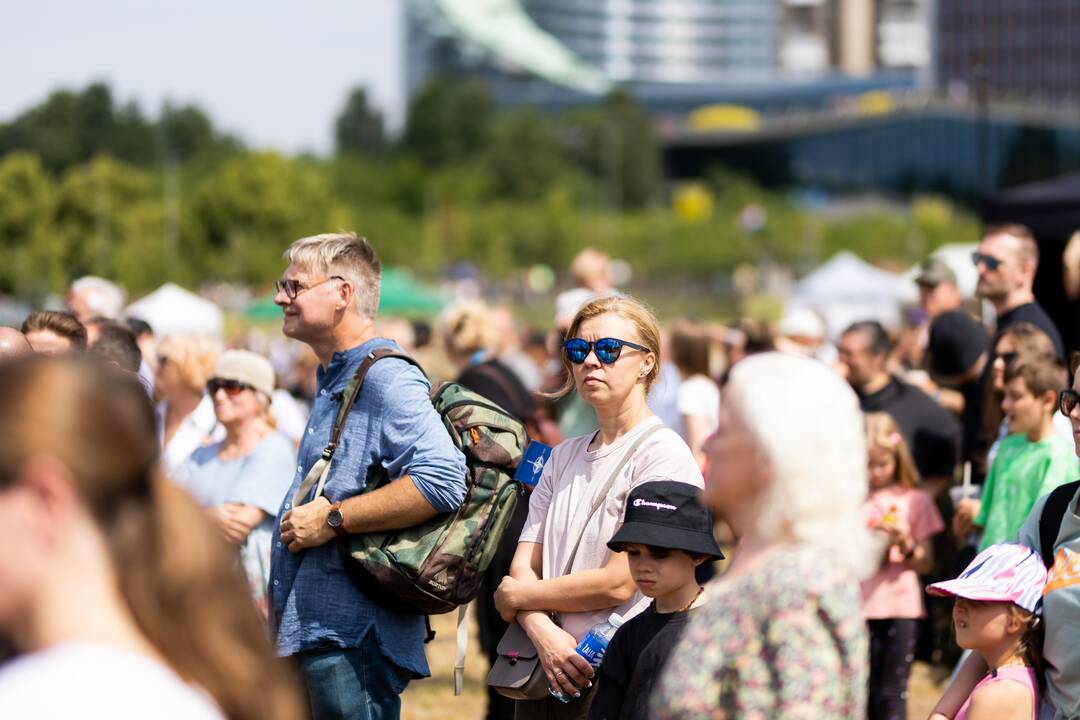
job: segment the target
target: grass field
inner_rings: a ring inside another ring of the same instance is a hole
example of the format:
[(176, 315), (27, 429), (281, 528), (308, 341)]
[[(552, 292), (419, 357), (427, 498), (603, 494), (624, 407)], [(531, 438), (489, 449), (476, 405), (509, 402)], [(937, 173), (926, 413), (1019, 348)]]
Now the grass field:
[[(433, 677), (424, 680), (412, 682), (403, 697), (402, 720), (482, 720), (485, 712), (486, 694), (484, 683), (487, 666), (476, 639), (475, 622), (472, 627), (463, 694), (457, 697), (453, 696), (453, 669), (455, 653), (456, 613), (432, 617), (432, 625), (437, 634), (435, 640), (427, 646), (427, 654)], [(916, 662), (911, 678), (908, 716), (910, 720), (925, 720), (945, 687), (933, 679), (930, 665)]]

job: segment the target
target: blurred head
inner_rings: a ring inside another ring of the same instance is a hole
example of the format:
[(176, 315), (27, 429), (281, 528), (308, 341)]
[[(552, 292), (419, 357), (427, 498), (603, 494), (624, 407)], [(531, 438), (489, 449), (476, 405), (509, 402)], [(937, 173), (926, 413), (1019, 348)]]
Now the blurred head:
[(1072, 384), (1070, 388), (1071, 392), (1065, 391), (1060, 410), (1069, 418), (1072, 428), (1075, 454), (1080, 457), (1080, 353), (1073, 353), (1070, 364), (1070, 372)]
[(857, 390), (861, 390), (886, 371), (886, 363), (891, 344), (888, 334), (882, 325), (875, 321), (864, 321), (852, 324), (844, 332), (838, 345), (838, 359), (846, 371), (846, 376), (850, 384)]
[(1006, 366), (1004, 375), (1005, 387), (1001, 408), (1007, 422), (1009, 433), (1030, 433), (1040, 428), (1044, 421), (1051, 417), (1058, 404), (1058, 391), (1066, 385), (1066, 375), (1064, 369), (1052, 355), (1028, 352), (1020, 354)]
[(125, 305), (125, 293), (118, 285), (102, 278), (93, 276), (84, 276), (72, 282), (67, 295), (67, 305), (70, 310), (80, 321), (85, 322), (93, 317), (102, 317), (113, 320), (118, 319)]
[(85, 350), (87, 346), (87, 331), (81, 322), (72, 314), (65, 312), (43, 310), (31, 313), (24, 321), (21, 329), (36, 353), (54, 355)]
[(157, 400), (167, 400), (184, 395), (201, 394), (205, 391), (206, 383), (215, 365), (218, 355), (218, 348), (216, 343), (206, 336), (195, 334), (175, 334), (163, 338), (157, 348), (157, 364), (154, 381), (154, 392)]
[(687, 320), (682, 320), (672, 324), (670, 335), (670, 343), (671, 359), (683, 377), (689, 377), (695, 375), (709, 375), (710, 363), (711, 338), (706, 328)]
[(491, 321), (491, 310), (483, 301), (464, 301), (449, 307), (440, 318), (438, 325), (448, 354), (455, 364), (466, 365), (475, 353), (489, 351), (496, 343), (495, 329)]
[(959, 308), (962, 304), (962, 297), (957, 287), (956, 273), (939, 257), (930, 256), (920, 265), (920, 272), (915, 281), (919, 291), (919, 306), (932, 319), (945, 312)]
[(284, 311), (283, 333), (290, 337), (307, 342), (328, 337), (345, 317), (373, 322), (379, 305), (381, 276), (381, 265), (373, 249), (366, 239), (353, 233), (331, 233), (298, 239), (283, 254), (289, 264), (279, 282), (275, 301)]
[(1039, 259), (1038, 247), (1030, 230), (1021, 225), (1002, 225), (987, 228), (974, 258), (978, 275), (976, 295), (998, 305), (1012, 306), (1018, 298), (1027, 301), (1031, 293)]
[(609, 269), (609, 258), (607, 254), (593, 248), (585, 248), (576, 255), (570, 266), (570, 271), (578, 285), (597, 293), (605, 292), (611, 289), (612, 285)]
[(216, 417), (227, 428), (260, 419), (272, 423), (270, 410), (271, 398), (275, 385), (275, 373), (269, 360), (256, 353), (243, 350), (227, 350), (221, 354), (207, 383), (207, 392), (213, 400)]
[(0, 359), (20, 356), (20, 355), (32, 353), (33, 349), (23, 333), (13, 328), (0, 326)]
[(96, 336), (89, 349), (90, 354), (129, 372), (138, 373), (141, 364), (142, 355), (134, 334), (126, 327), (116, 322), (107, 321), (96, 323)]
[(893, 418), (888, 413), (868, 413), (865, 418), (868, 459), (868, 471), (871, 489), (876, 490), (896, 483), (906, 488), (918, 487), (919, 482), (918, 472), (910, 453), (909, 449)]
[(580, 309), (570, 324), (564, 340), (580, 339), (590, 343), (603, 339), (613, 339), (631, 342), (646, 349), (644, 351), (624, 345), (618, 352), (618, 358), (612, 363), (601, 362), (592, 346), (582, 363), (571, 363), (564, 351), (561, 358), (569, 373), (568, 381), (555, 396), (565, 395), (574, 387), (583, 399), (599, 411), (618, 410), (628, 398), (634, 397), (643, 403), (650, 387), (659, 375), (660, 359), (660, 335), (658, 325), (650, 309), (639, 301), (628, 296), (609, 296), (592, 300)]
[(747, 524), (734, 529), (740, 533), (753, 530), (768, 540), (814, 544), (829, 549), (839, 560), (861, 575), (873, 568), (873, 558), (865, 554), (870, 542), (859, 512), (867, 493), (867, 456), (863, 420), (857, 398), (840, 376), (818, 361), (779, 353), (767, 353), (745, 358), (732, 370), (721, 409), (719, 431), (705, 444), (710, 467), (703, 499), (718, 516)]
[[(6, 551), (0, 555), (0, 632), (11, 634), (23, 649), (60, 642), (84, 632), (70, 617), (59, 628), (46, 609), (71, 601), (72, 586), (116, 589), (121, 607), (148, 642), (184, 680), (206, 690), (229, 718), (299, 717), (301, 712), (290, 680), (271, 656), (270, 645), (234, 555), (186, 493), (162, 477), (158, 463), (159, 448), (154, 412), (137, 377), (83, 357), (27, 356), (0, 366), (0, 432), (6, 440), (0, 444), (0, 539)], [(272, 675), (268, 688), (257, 690), (262, 674)]]
[(1050, 337), (1035, 325), (1028, 323), (1019, 323), (1006, 328), (1000, 335), (994, 348), (994, 360), (992, 366), (992, 376), (994, 389), (1000, 392), (1004, 392), (1005, 381), (1004, 379), (1006, 366), (1021, 353), (1038, 353), (1054, 356), (1057, 351)]

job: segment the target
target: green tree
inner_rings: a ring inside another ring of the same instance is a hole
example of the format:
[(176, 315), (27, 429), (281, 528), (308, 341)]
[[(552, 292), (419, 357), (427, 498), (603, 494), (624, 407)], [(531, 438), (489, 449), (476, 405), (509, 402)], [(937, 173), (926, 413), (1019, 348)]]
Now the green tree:
[(336, 149), (338, 154), (356, 154), (376, 156), (382, 155), (387, 150), (387, 144), (382, 113), (369, 103), (365, 89), (359, 86), (351, 91), (342, 110), (335, 123), (335, 133)]
[(475, 156), (487, 147), (493, 111), (490, 96), (485, 84), (475, 80), (461, 82), (436, 76), (418, 93), (409, 106), (405, 127), (401, 140), (401, 149), (429, 165), (437, 166)]
[(572, 165), (559, 134), (559, 125), (553, 118), (542, 115), (530, 107), (502, 113), (494, 119), (489, 145), (484, 158), (484, 170), (488, 175), (492, 193), (498, 197), (520, 200), (534, 200), (542, 197), (555, 187), (564, 187), (576, 192), (583, 192), (584, 178)]
[(56, 288), (64, 282), (61, 264), (63, 256), (52, 224), (56, 205), (56, 188), (36, 155), (22, 152), (8, 154), (0, 163), (0, 255), (5, 259), (0, 264), (0, 291), (25, 295), (39, 295)]

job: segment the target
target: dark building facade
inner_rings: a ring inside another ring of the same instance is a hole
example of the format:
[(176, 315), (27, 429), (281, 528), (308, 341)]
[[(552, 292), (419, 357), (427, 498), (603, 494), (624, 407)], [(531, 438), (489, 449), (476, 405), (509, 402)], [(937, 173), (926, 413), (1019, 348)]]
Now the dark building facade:
[(988, 100), (1052, 106), (1080, 106), (1080, 44), (1076, 40), (1080, 31), (1080, 3), (1075, 0), (937, 0), (936, 18), (935, 78), (939, 89), (951, 93), (963, 93), (977, 98), (984, 87)]

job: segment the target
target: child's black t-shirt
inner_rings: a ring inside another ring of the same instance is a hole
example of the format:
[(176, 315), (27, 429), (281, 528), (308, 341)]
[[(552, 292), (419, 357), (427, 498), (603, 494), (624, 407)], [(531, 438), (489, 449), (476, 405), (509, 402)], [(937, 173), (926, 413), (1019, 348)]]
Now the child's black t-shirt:
[(653, 603), (643, 612), (620, 627), (611, 641), (597, 675), (598, 686), (589, 713), (589, 720), (645, 720), (654, 687), (690, 616), (696, 609), (674, 613), (657, 613)]

